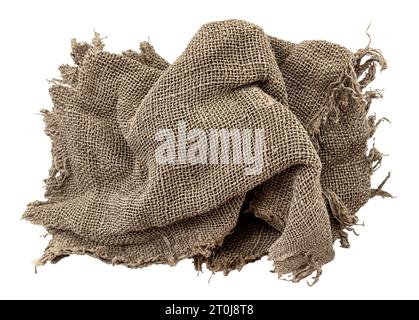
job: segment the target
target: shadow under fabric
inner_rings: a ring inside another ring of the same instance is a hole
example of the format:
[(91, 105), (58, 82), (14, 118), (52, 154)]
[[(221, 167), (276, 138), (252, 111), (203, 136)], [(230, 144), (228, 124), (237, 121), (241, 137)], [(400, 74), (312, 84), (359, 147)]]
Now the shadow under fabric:
[[(142, 43), (140, 53), (130, 50), (117, 55), (103, 51), (103, 43), (97, 33), (91, 44), (72, 42), (72, 56), (76, 66), (61, 65), (62, 79), (54, 79), (50, 91), (54, 106), (51, 112), (44, 110), (47, 134), (51, 137), (53, 162), (46, 183), (46, 200), (30, 203), (23, 218), (45, 227), (53, 238), (37, 264), (54, 263), (71, 254), (87, 254), (109, 263), (137, 267), (158, 263), (174, 264), (183, 258), (193, 258), (198, 271), (204, 262), (210, 270), (228, 272), (267, 255), (279, 276), (290, 274), (293, 281), (299, 281), (315, 272), (315, 282), (320, 275), (322, 266), (334, 259), (333, 242), (339, 238), (343, 247), (349, 247), (347, 232), (357, 223), (356, 212), (374, 195), (389, 196), (381, 187), (371, 190), (370, 177), (382, 159), (375, 147), (368, 152), (367, 141), (373, 134), (379, 122), (367, 113), (372, 99), (380, 96), (380, 92), (363, 90), (374, 78), (377, 65), (386, 68), (386, 63), (379, 51), (368, 47), (354, 53), (338, 45), (323, 41), (306, 41), (296, 44), (270, 37), (259, 27), (243, 21), (230, 20), (206, 24), (200, 28), (180, 57), (171, 65), (160, 57), (148, 43)], [(188, 164), (162, 165), (156, 162), (155, 152), (159, 144), (154, 134), (162, 128), (175, 130), (182, 120), (190, 130), (197, 128), (207, 131), (214, 128), (255, 129), (263, 128), (265, 133), (264, 164), (260, 175), (244, 175), (245, 164), (218, 165)]]

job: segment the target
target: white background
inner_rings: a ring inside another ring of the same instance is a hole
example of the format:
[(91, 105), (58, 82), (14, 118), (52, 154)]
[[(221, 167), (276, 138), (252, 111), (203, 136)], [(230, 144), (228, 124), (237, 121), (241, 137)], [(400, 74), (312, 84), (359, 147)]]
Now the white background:
[[(37, 298), (192, 299), (234, 299), (419, 298), (418, 287), (418, 164), (418, 68), (417, 59), (418, 51), (417, 32), (419, 28), (415, 1), (242, 1), (90, 1), (16, 1), (0, 1), (0, 69), (1, 73), (0, 156), (0, 298)], [(372, 199), (358, 214), (366, 226), (358, 229), (360, 237), (350, 236), (352, 246), (349, 250), (337, 248), (336, 260), (325, 266), (319, 283), (311, 289), (304, 283), (294, 284), (277, 280), (268, 261), (262, 260), (226, 277), (217, 273), (208, 285), (209, 272), (197, 276), (190, 261), (183, 261), (175, 267), (157, 266), (136, 270), (110, 266), (92, 258), (74, 256), (63, 260), (58, 264), (41, 267), (36, 275), (31, 261), (40, 256), (49, 239), (40, 238), (44, 230), (19, 219), (27, 203), (43, 197), (43, 182), (50, 164), (50, 142), (43, 132), (44, 124), (38, 110), (51, 107), (46, 79), (56, 77), (58, 64), (72, 62), (69, 55), (71, 38), (90, 41), (94, 28), (107, 38), (105, 50), (115, 52), (138, 47), (139, 42), (148, 38), (162, 56), (171, 62), (180, 54), (199, 27), (207, 22), (230, 18), (244, 19), (260, 25), (271, 35), (296, 42), (308, 39), (323, 39), (339, 43), (355, 51), (368, 43), (364, 30), (371, 21), (372, 46), (381, 48), (390, 66), (371, 86), (385, 89), (385, 99), (373, 104), (372, 110), (391, 119), (392, 125), (382, 124), (376, 135), (377, 148), (389, 155), (372, 181), (376, 186), (390, 169), (393, 175), (385, 189), (397, 195), (396, 199)]]

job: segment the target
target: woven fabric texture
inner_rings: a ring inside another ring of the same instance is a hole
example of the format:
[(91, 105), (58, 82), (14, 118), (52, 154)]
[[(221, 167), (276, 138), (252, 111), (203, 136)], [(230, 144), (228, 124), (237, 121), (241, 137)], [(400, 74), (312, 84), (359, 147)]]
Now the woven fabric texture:
[[(279, 276), (289, 276), (296, 282), (313, 274), (316, 282), (323, 266), (334, 258), (333, 243), (338, 239), (343, 247), (349, 247), (348, 234), (358, 222), (356, 212), (373, 196), (391, 196), (381, 189), (385, 181), (373, 190), (370, 185), (371, 175), (381, 162), (382, 155), (375, 147), (369, 150), (367, 144), (380, 121), (368, 113), (372, 99), (380, 97), (380, 91), (366, 90), (378, 68), (385, 69), (387, 65), (380, 51), (367, 47), (354, 53), (339, 45), (323, 41), (306, 41), (296, 44), (268, 36), (260, 27), (244, 21), (230, 20), (206, 24), (201, 27), (175, 62), (170, 64), (157, 54), (149, 43), (142, 43), (139, 52), (131, 50), (118, 54), (107, 53), (97, 33), (91, 44), (72, 41), (72, 55), (75, 65), (60, 65), (61, 78), (52, 80), (50, 90), (53, 106), (51, 111), (43, 110), (47, 134), (52, 140), (52, 165), (46, 183), (46, 201), (35, 201), (28, 205), (23, 218), (45, 227), (53, 238), (37, 264), (54, 263), (72, 254), (87, 254), (112, 264), (141, 267), (156, 263), (176, 264), (181, 259), (192, 258), (198, 271), (205, 264), (212, 271), (229, 272), (267, 255)], [(198, 129), (208, 131), (215, 128), (264, 130), (263, 167), (259, 174), (244, 175), (245, 164), (174, 163), (163, 165), (158, 162), (155, 154), (160, 142), (154, 138), (160, 129), (177, 130), (179, 123), (184, 123), (188, 130)]]

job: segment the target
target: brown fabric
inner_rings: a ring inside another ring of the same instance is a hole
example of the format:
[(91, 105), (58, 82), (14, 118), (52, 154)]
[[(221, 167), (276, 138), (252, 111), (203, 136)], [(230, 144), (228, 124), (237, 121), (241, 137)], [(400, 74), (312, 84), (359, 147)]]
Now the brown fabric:
[[(193, 258), (197, 270), (205, 263), (210, 270), (228, 272), (267, 255), (279, 275), (291, 274), (293, 281), (299, 281), (315, 272), (317, 281), (322, 266), (334, 258), (333, 242), (339, 238), (343, 247), (349, 247), (347, 231), (358, 221), (354, 213), (374, 195), (387, 196), (381, 187), (370, 189), (371, 175), (382, 159), (377, 149), (367, 150), (367, 141), (374, 133), (377, 123), (374, 117), (367, 115), (371, 100), (381, 96), (379, 91), (362, 91), (373, 80), (378, 64), (383, 70), (387, 66), (379, 51), (367, 47), (354, 54), (341, 46), (324, 41), (306, 41), (296, 44), (270, 37), (259, 27), (243, 21), (230, 20), (206, 24), (198, 31), (180, 57), (171, 65), (158, 55), (149, 43), (142, 43), (140, 53), (130, 50), (120, 54), (104, 52), (102, 40), (96, 35), (92, 44), (72, 42), (72, 56), (76, 66), (61, 66), (62, 79), (54, 79), (50, 91), (54, 106), (51, 112), (44, 110), (47, 134), (51, 137), (53, 162), (46, 184), (46, 201), (31, 203), (24, 215), (25, 219), (44, 226), (53, 237), (38, 265), (57, 261), (72, 254), (87, 254), (109, 263), (140, 267), (155, 263), (174, 264), (181, 259)], [(244, 175), (244, 164), (219, 165), (191, 164), (162, 165), (156, 162), (155, 151), (159, 144), (154, 138), (156, 132), (164, 127), (176, 130), (179, 121), (186, 121), (188, 129), (235, 128), (265, 129), (264, 167), (259, 175)]]

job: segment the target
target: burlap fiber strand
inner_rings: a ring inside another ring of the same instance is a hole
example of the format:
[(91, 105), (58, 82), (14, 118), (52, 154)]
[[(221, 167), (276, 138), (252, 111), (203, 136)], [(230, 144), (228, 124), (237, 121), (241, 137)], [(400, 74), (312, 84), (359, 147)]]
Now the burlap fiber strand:
[[(47, 134), (52, 140), (52, 166), (46, 181), (46, 201), (36, 201), (28, 205), (24, 218), (46, 228), (52, 239), (37, 265), (56, 262), (72, 254), (87, 254), (107, 262), (135, 268), (157, 263), (175, 265), (180, 259), (191, 258), (199, 271), (204, 263), (211, 270), (227, 273), (267, 255), (273, 263), (275, 272), (296, 282), (311, 275), (316, 283), (321, 273), (321, 266), (334, 259), (333, 243), (338, 239), (343, 247), (349, 247), (348, 234), (358, 222), (356, 213), (372, 196), (391, 196), (382, 189), (384, 182), (373, 190), (370, 185), (371, 174), (380, 166), (382, 155), (375, 147), (368, 151), (367, 142), (381, 121), (368, 113), (372, 99), (381, 97), (381, 91), (365, 90), (375, 76), (377, 68), (385, 69), (387, 65), (380, 51), (367, 47), (354, 53), (338, 45), (324, 41), (305, 41), (295, 44), (266, 35), (260, 27), (244, 21), (230, 20), (206, 24), (201, 27), (177, 60), (171, 65), (157, 54), (148, 42), (141, 43), (140, 52), (129, 50), (118, 55), (106, 52), (101, 38), (97, 33), (91, 44), (72, 41), (72, 57), (76, 65), (60, 65), (62, 78), (52, 80), (50, 91), (54, 107), (51, 111), (43, 110)], [(180, 120), (187, 124), (188, 129), (235, 128), (263, 128), (265, 132), (264, 164), (262, 172), (256, 175), (243, 175), (244, 164), (219, 165), (185, 164), (162, 165), (156, 162), (155, 151), (159, 143), (154, 137), (161, 128), (176, 129)]]

